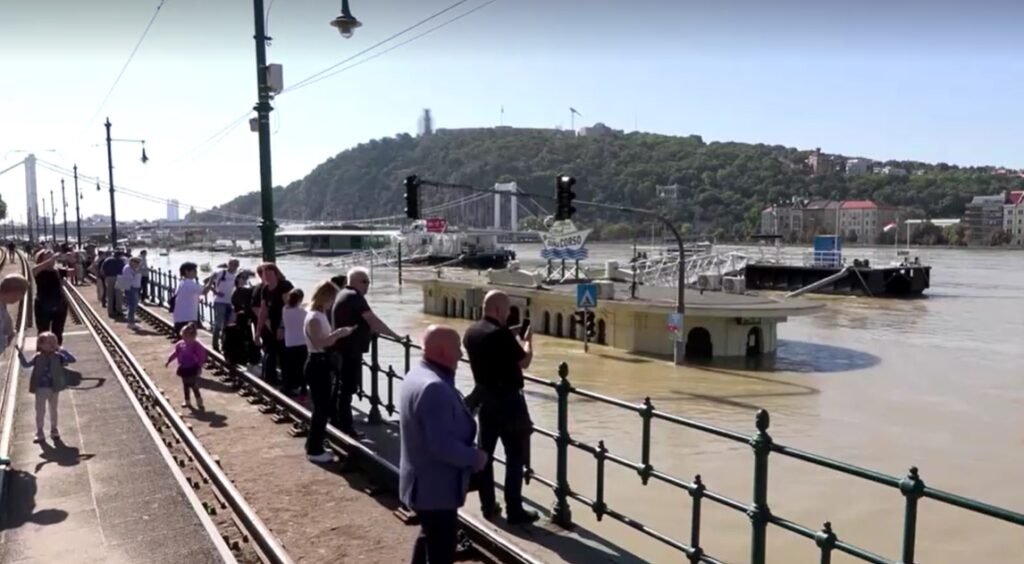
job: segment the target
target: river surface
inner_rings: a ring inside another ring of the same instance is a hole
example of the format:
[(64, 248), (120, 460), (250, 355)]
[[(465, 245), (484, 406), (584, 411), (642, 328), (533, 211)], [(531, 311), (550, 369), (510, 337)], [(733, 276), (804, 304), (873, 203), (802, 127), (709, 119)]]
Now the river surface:
[[(753, 370), (719, 366), (675, 367), (668, 360), (634, 357), (601, 346), (584, 355), (581, 343), (538, 336), (532, 374), (555, 380), (559, 362), (567, 361), (573, 385), (636, 403), (649, 396), (658, 409), (747, 433), (754, 432), (754, 415), (760, 407), (771, 412), (771, 436), (777, 442), (897, 476), (916, 465), (927, 485), (1018, 511), (1024, 507), (1024, 252), (944, 249), (912, 251), (932, 266), (932, 287), (921, 300), (890, 300), (856, 297), (811, 297), (827, 304), (824, 313), (790, 320), (779, 327), (780, 347), (772, 367)], [(829, 520), (839, 538), (893, 560), (899, 559), (904, 505), (899, 491), (772, 454), (768, 498), (772, 513), (816, 530)], [(925, 500), (920, 503), (916, 562), (1021, 562), (1024, 557), (1024, 529)], [(747, 504), (752, 491), (752, 448), (665, 423), (654, 422), (651, 461), (657, 470), (688, 480), (698, 473), (709, 488)], [(644, 487), (635, 472), (608, 465), (605, 498), (610, 507), (680, 541), (689, 541), (691, 499), (685, 492), (653, 481)], [(569, 404), (572, 437), (594, 443), (603, 439), (610, 452), (639, 461), (642, 423), (636, 414), (576, 398)], [(397, 332), (415, 334), (437, 319), (422, 314), (420, 288), (408, 282), (400, 289), (393, 269), (376, 269), (369, 299), (377, 311)], [(704, 501), (701, 542), (707, 553), (727, 562), (749, 561), (750, 523), (745, 515)], [(598, 523), (585, 505), (573, 503), (573, 517), (584, 529), (617, 543), (622, 556), (657, 562), (682, 562), (680, 553), (608, 518)], [(774, 563), (818, 562), (815, 543), (770, 526), (768, 560)], [(282, 257), (278, 264), (293, 282), (305, 289), (337, 272), (308, 257)], [(591, 499), (595, 496), (595, 461), (590, 454), (573, 452), (568, 472), (573, 488)], [(556, 425), (552, 390), (534, 386), (528, 395), (535, 423), (548, 429)], [(534, 435), (533, 467), (543, 476), (554, 477), (554, 450), (550, 439)], [(151, 257), (151, 267), (177, 266), (184, 259), (216, 264), (227, 257), (177, 252), (169, 257)], [(591, 261), (626, 260), (632, 254), (629, 245), (594, 245)], [(892, 249), (847, 249), (847, 257), (867, 257), (879, 264), (892, 260)], [(525, 493), (547, 507), (552, 499), (547, 489), (533, 483)], [(382, 357), (401, 371), (401, 352), (385, 346)], [(521, 259), (537, 255), (537, 247), (524, 245), (518, 248)], [(463, 368), (459, 384), (468, 390), (471, 375)], [(406, 269), (406, 279), (430, 272)], [(836, 552), (832, 562), (856, 561)]]

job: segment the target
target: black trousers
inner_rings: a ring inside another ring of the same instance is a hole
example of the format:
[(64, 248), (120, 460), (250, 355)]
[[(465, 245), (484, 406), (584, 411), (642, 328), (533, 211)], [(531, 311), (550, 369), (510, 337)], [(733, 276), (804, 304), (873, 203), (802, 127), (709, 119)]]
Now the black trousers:
[(263, 360), (263, 380), (272, 385), (277, 385), (280, 379), (278, 373), (278, 369), (283, 342), (278, 340), (275, 333), (267, 329), (263, 329), (261, 333), (262, 347), (264, 355)]
[(340, 366), (335, 368), (334, 397), (334, 409), (332, 423), (341, 431), (351, 435), (354, 431), (354, 421), (352, 411), (352, 405), (353, 397), (359, 388), (362, 374), (362, 355), (353, 356), (347, 355), (341, 357)]
[(457, 509), (450, 510), (416, 511), (421, 523), (421, 531), (415, 542), (411, 562), (413, 564), (450, 564), (454, 562), (457, 543)]
[(67, 306), (63, 301), (58, 303), (45, 303), (35, 300), (34, 303), (34, 311), (35, 321), (38, 333), (49, 331), (54, 333), (57, 337), (59, 345), (63, 343), (63, 336), (67, 315)]
[(324, 441), (326, 434), (326, 427), (332, 411), (332, 380), (329, 362), (325, 353), (310, 353), (304, 368), (304, 375), (309, 387), (313, 406), (313, 411), (310, 427), (305, 446), (307, 455), (318, 455), (324, 453)]
[(306, 384), (304, 376), (304, 369), (308, 355), (308, 348), (304, 345), (291, 347), (284, 347), (281, 357), (281, 373), (284, 381), (283, 388), (286, 393), (293, 394), (298, 394)]
[(500, 439), (506, 456), (506, 466), (504, 488), (504, 496), (508, 516), (523, 511), (522, 496), (523, 475), (529, 452), (529, 417), (525, 401), (521, 394), (515, 394), (502, 398), (486, 398), (481, 407), (479, 419), (479, 447), (490, 455), (487, 465), (478, 475), (479, 494), (482, 508), (486, 512), (495, 509), (494, 463), (493, 458), (497, 443)]

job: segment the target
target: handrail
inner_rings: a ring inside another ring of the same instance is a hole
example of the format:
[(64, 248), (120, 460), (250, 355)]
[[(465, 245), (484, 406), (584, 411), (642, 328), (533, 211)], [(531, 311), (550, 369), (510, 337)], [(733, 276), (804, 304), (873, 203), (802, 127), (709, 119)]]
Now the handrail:
[[(751, 563), (764, 564), (767, 550), (766, 530), (769, 525), (815, 541), (820, 551), (820, 562), (829, 563), (835, 550), (867, 562), (913, 564), (916, 545), (917, 505), (919, 499), (925, 498), (1024, 527), (1024, 514), (926, 486), (915, 467), (902, 478), (776, 443), (769, 434), (770, 418), (767, 411), (760, 409), (755, 418), (756, 433), (750, 435), (700, 422), (656, 409), (649, 397), (638, 404), (577, 388), (570, 383), (568, 364), (561, 363), (557, 382), (525, 374), (527, 384), (555, 390), (557, 394), (557, 429), (551, 430), (535, 426), (534, 432), (554, 442), (556, 450), (556, 475), (553, 479), (540, 474), (533, 468), (525, 468), (525, 477), (551, 489), (556, 497), (552, 520), (561, 526), (572, 526), (570, 499), (591, 508), (599, 522), (605, 515), (683, 553), (690, 562), (716, 562), (699, 544), (701, 500), (706, 499), (747, 516), (751, 523)], [(768, 460), (772, 453), (898, 490), (904, 499), (904, 524), (900, 558), (893, 560), (840, 540), (828, 522), (818, 532), (772, 513), (767, 502)], [(651, 461), (651, 423), (654, 419), (695, 430), (750, 447), (754, 453), (753, 498), (750, 503), (743, 503), (707, 489), (699, 475), (691, 482), (658, 470)], [(688, 492), (693, 500), (693, 517), (691, 521), (691, 542), (687, 544), (664, 533), (650, 528), (635, 518), (616, 511), (604, 502), (604, 467), (608, 461), (635, 471), (644, 486), (652, 479)], [(609, 452), (602, 441), (595, 445), (572, 438), (569, 431), (569, 400), (573, 395), (637, 414), (642, 424), (641, 461), (633, 461)], [(363, 364), (369, 368), (370, 389), (367, 393), (361, 381), (358, 396), (370, 402), (369, 422), (376, 424), (384, 422), (382, 407), (390, 416), (399, 413), (395, 407), (395, 382), (403, 379), (392, 366), (383, 367), (379, 364), (381, 343), (397, 344), (403, 349), (404, 373), (410, 369), (412, 351), (422, 349), (407, 337), (398, 339), (379, 335), (371, 344), (370, 361)], [(593, 455), (596, 467), (596, 496), (590, 498), (573, 489), (568, 480), (569, 447)], [(386, 379), (386, 400), (381, 398), (380, 376)]]

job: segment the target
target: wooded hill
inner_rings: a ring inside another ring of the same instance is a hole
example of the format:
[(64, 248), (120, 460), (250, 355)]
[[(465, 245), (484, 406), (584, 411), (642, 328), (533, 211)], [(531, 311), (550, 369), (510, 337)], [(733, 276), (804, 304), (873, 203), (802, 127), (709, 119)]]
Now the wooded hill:
[[(1024, 177), (996, 172), (992, 167), (965, 167), (902, 161), (878, 162), (908, 171), (907, 175), (868, 174), (848, 178), (841, 170), (814, 176), (806, 163), (810, 151), (774, 145), (721, 142), (706, 143), (697, 135), (682, 137), (637, 132), (625, 134), (603, 128), (603, 134), (577, 137), (566, 131), (505, 128), (439, 130), (431, 135), (416, 138), (406, 134), (371, 141), (342, 152), (320, 165), (302, 179), (275, 189), (275, 214), (281, 220), (340, 221), (403, 214), (404, 202), (402, 180), (411, 173), (434, 180), (488, 187), (497, 182), (515, 181), (525, 192), (553, 196), (555, 175), (567, 173), (578, 178), (577, 192), (579, 199), (660, 210), (689, 233), (729, 240), (741, 240), (758, 230), (761, 210), (768, 204), (793, 198), (871, 199), (901, 207), (901, 217), (937, 218), (960, 217), (971, 196), (1024, 188)], [(614, 212), (578, 206), (577, 224), (595, 228), (597, 237), (629, 238), (637, 228), (646, 233), (651, 222)], [(191, 219), (223, 219), (223, 212), (260, 216), (260, 195), (254, 191)], [(424, 207), (465, 196), (465, 192), (443, 192), (424, 188)], [(658, 198), (656, 186), (679, 185), (676, 198)], [(540, 201), (549, 211), (554, 203)]]

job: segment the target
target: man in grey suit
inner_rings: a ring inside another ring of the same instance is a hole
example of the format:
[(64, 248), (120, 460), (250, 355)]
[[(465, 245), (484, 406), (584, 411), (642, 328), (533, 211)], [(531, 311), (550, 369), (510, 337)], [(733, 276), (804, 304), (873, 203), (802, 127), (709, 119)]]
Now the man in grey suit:
[(421, 522), (421, 531), (415, 543), (412, 564), (448, 564), (454, 561), (457, 538), (457, 510), (464, 504), (471, 474), (483, 468), (489, 459), (487, 453), (475, 447), (476, 424), (454, 384), (454, 377), (461, 354), (459, 333), (450, 327), (433, 325), (425, 331), (423, 338), (423, 360), (406, 375), (399, 401), (401, 442), (400, 479), (400, 496), (403, 503), (416, 512)]

